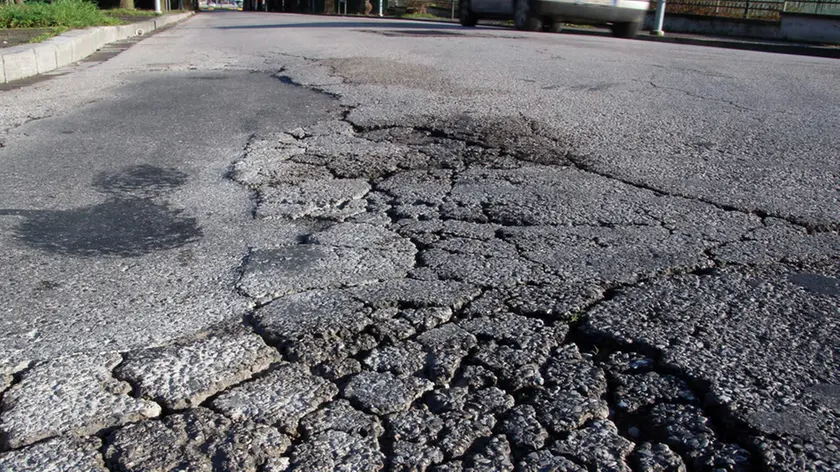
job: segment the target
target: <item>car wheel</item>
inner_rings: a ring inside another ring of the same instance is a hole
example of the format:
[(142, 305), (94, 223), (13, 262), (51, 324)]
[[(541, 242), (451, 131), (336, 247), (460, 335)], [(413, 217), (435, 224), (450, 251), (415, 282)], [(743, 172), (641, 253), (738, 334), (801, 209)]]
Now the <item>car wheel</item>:
[(611, 29), (613, 36), (623, 38), (631, 38), (635, 37), (638, 32), (641, 28), (641, 22), (630, 22), (628, 23), (617, 23), (613, 24)]
[(531, 31), (538, 31), (542, 30), (542, 19), (536, 16), (533, 6), (532, 0), (517, 0), (516, 3), (514, 17), (514, 23), (516, 28), (520, 30)]
[(561, 33), (563, 29), (564, 25), (564, 23), (560, 21), (553, 21), (547, 25), (546, 30), (548, 32), (557, 33)]
[(474, 12), (471, 9), (471, 4), (470, 0), (460, 0), (459, 16), (460, 24), (466, 27), (474, 27), (477, 23), (478, 19)]

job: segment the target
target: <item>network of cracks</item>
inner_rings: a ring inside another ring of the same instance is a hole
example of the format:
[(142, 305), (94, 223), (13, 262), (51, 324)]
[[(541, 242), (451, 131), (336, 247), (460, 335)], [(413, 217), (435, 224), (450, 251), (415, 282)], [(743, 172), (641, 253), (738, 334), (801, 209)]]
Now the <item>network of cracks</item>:
[[(253, 217), (266, 224), (300, 228), (297, 242), (250, 248), (242, 261), (237, 289), (255, 305), (242, 321), (168, 346), (116, 355), (89, 355), (32, 366), (5, 379), (0, 423), (7, 452), (0, 457), (0, 470), (57, 457), (81, 470), (193, 470), (668, 471), (832, 470), (840, 462), (836, 355), (840, 333), (836, 305), (840, 290), (835, 271), (840, 239), (834, 231), (813, 231), (781, 218), (740, 211), (658, 191), (593, 172), (568, 147), (537, 124), (518, 119), (485, 122), (463, 117), (442, 124), (361, 129), (342, 119), (277, 134), (253, 136), (229, 177), (253, 192)], [(98, 402), (100, 411), (72, 419), (66, 399), (44, 423), (26, 422), (36, 404), (26, 401), (63, 369), (77, 371), (75, 383)]]

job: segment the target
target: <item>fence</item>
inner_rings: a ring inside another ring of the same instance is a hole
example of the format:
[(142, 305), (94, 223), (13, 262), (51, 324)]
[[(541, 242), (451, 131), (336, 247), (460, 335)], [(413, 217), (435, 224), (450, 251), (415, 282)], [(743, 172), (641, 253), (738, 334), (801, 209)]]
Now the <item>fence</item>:
[(801, 13), (821, 15), (840, 15), (840, 0), (805, 0), (801, 1), (786, 1), (784, 11), (792, 13)]
[[(807, 13), (821, 15), (840, 15), (840, 0), (810, 0), (788, 1), (781, 0), (761, 1), (739, 0), (666, 0), (666, 14), (689, 14), (702, 16), (736, 18), (776, 21), (780, 20), (782, 12)], [(651, 10), (655, 9), (656, 0), (651, 2)]]
[[(704, 16), (779, 21), (782, 12), (803, 13), (821, 15), (840, 15), (840, 0), (800, 0), (794, 1), (772, 0), (666, 0), (666, 13), (677, 14), (690, 14)], [(456, 18), (458, 13), (458, 0), (386, 0), (386, 9), (392, 14), (412, 14), (420, 16), (449, 17)], [(655, 9), (657, 0), (651, 0), (651, 10)], [(374, 5), (378, 5), (377, 0), (370, 0)]]
[[(799, 0), (793, 1), (773, 0), (666, 0), (666, 14), (687, 14), (700, 16), (779, 21), (782, 12), (803, 13), (821, 15), (840, 15), (840, 0)], [(379, 1), (383, 1), (383, 9), (388, 15), (423, 17), (458, 18), (458, 0), (347, 0), (341, 3), (343, 12), (345, 4), (349, 14), (365, 14), (369, 1), (373, 15), (378, 12)], [(245, 0), (245, 9), (300, 12), (329, 13), (338, 13), (339, 0)], [(651, 11), (655, 9), (657, 0), (650, 0)]]

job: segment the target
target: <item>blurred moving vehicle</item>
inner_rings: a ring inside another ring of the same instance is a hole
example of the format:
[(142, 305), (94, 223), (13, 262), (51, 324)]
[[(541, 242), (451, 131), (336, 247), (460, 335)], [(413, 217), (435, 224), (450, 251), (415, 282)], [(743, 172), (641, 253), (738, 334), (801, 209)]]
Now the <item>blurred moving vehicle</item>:
[(199, 0), (198, 5), (199, 10), (204, 11), (215, 11), (216, 9), (225, 10), (232, 10), (243, 11), (243, 0)]
[(463, 26), (475, 26), (480, 19), (507, 20), (513, 19), (516, 29), (531, 31), (543, 31), (561, 32), (564, 23), (597, 24), (609, 24), (614, 36), (625, 38), (633, 38), (640, 30), (649, 7), (649, 0), (460, 0), (459, 18)]

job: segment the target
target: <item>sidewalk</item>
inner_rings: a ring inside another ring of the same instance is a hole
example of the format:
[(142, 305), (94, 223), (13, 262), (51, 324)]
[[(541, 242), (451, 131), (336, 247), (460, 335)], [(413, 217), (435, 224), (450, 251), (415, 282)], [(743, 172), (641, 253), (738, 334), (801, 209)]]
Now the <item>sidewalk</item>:
[(6, 83), (45, 73), (83, 59), (92, 54), (107, 44), (128, 38), (142, 35), (163, 27), (184, 20), (195, 13), (187, 12), (182, 14), (167, 15), (141, 22), (125, 25), (100, 27), (72, 30), (40, 43), (16, 46), (0, 50), (0, 83)]

